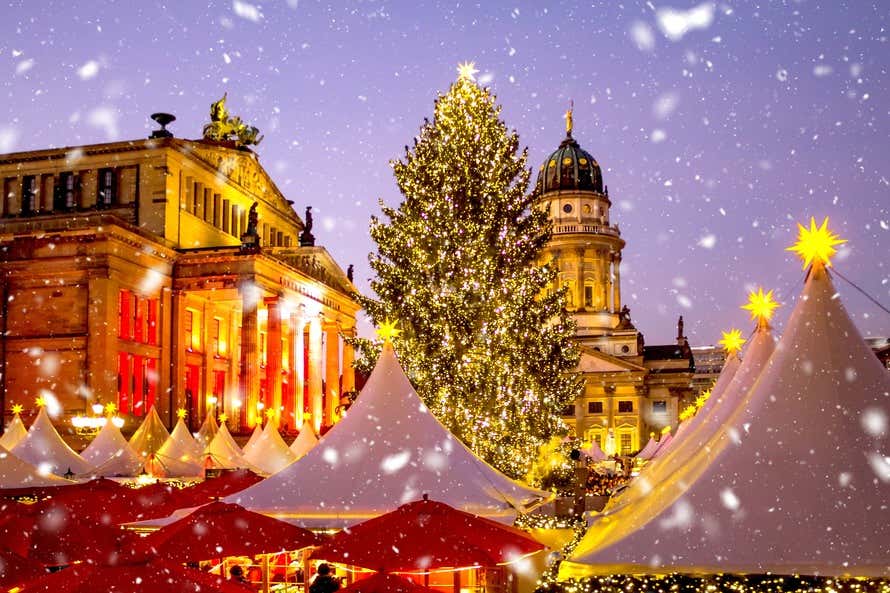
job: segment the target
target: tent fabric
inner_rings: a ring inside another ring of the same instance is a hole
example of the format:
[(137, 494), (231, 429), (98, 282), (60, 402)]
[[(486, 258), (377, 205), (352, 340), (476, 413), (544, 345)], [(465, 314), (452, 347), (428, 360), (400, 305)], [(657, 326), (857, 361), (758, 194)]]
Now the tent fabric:
[(254, 429), (249, 438), (247, 443), (242, 447), (242, 454), (246, 456), (253, 448), (259, 440), (263, 433), (263, 426), (259, 423), (255, 425)]
[(666, 452), (667, 448), (674, 438), (671, 433), (668, 433), (662, 437), (652, 455), (651, 460), (656, 460), (660, 456), (662, 452)]
[(560, 578), (606, 572), (719, 572), (877, 576), (890, 576), (890, 511), (887, 504), (886, 430), (883, 425), (890, 386), (890, 376), (864, 342), (846, 312), (824, 267), (817, 263), (812, 269), (781, 339), (758, 380), (700, 457), (688, 462), (699, 470), (658, 484), (646, 500), (664, 499), (662, 510), (617, 543), (597, 546), (597, 532), (590, 531), (560, 571)]
[(65, 486), (74, 483), (70, 481), (47, 472), (42, 472), (35, 466), (22, 460), (4, 448), (0, 445), (0, 494), (4, 494), (4, 490), (17, 490), (25, 488)]
[(87, 473), (91, 469), (90, 464), (66, 444), (53, 425), (45, 407), (41, 407), (36, 419), (29, 429), (27, 436), (12, 449), (11, 453), (22, 460), (40, 468), (47, 468), (52, 473), (61, 476), (69, 471), (78, 475)]
[(212, 441), (219, 430), (219, 427), (212, 413), (208, 413), (205, 418), (198, 432), (195, 436), (195, 440), (203, 447), (207, 447)]
[(354, 582), (344, 589), (340, 589), (340, 593), (437, 593), (438, 590), (425, 587), (412, 581), (407, 577), (385, 573), (378, 572), (360, 579)]
[(304, 456), (318, 444), (319, 440), (311, 423), (306, 421), (301, 428), (297, 437), (290, 446), (290, 450), (294, 453), (295, 457), (298, 459)]
[(276, 423), (270, 420), (253, 446), (244, 456), (253, 466), (259, 468), (263, 473), (271, 475), (280, 471), (295, 461), (296, 457), (288, 447), (278, 431)]
[(585, 449), (581, 449), (581, 453), (591, 459), (595, 462), (603, 461), (610, 458), (602, 451), (597, 442), (594, 440), (589, 447)]
[(26, 437), (27, 431), (20, 417), (20, 414), (16, 413), (0, 438), (0, 447), (10, 450), (15, 447), (18, 443)]
[(348, 414), (327, 433), (319, 444), (302, 458), (278, 473), (236, 495), (224, 499), (255, 511), (290, 520), (308, 528), (341, 528), (393, 510), (403, 503), (418, 499), (424, 494), (457, 508), (479, 515), (512, 521), (517, 511), (524, 511), (552, 498), (552, 494), (532, 489), (505, 476), (479, 459), (447, 430), (429, 411), (417, 395), (400, 366), (391, 345), (386, 344), (374, 370)]
[(654, 435), (651, 435), (649, 440), (643, 448), (643, 449), (639, 451), (635, 457), (640, 459), (647, 460), (651, 459), (652, 455), (658, 446), (658, 441), (654, 437)]
[(264, 473), (258, 468), (257, 468), (247, 460), (228, 430), (226, 425), (222, 424), (209, 444), (204, 450), (203, 455), (205, 463), (205, 467), (209, 468), (224, 469), (236, 469), (243, 468), (260, 473)]
[(159, 416), (154, 405), (149, 410), (141, 425), (131, 437), (129, 443), (135, 452), (144, 458), (146, 458), (157, 452), (169, 437), (169, 433)]
[(46, 570), (43, 565), (32, 559), (25, 558), (16, 553), (2, 547), (0, 547), (0, 585), (4, 590), (11, 589), (18, 585), (37, 578), (46, 574)]
[(150, 468), (152, 475), (167, 477), (191, 477), (203, 475), (204, 468), (203, 463), (203, 449), (189, 432), (183, 419), (180, 418), (168, 438), (155, 454), (151, 456), (147, 464)]
[(118, 427), (109, 419), (93, 440), (80, 455), (92, 466), (87, 474), (95, 476), (134, 476), (140, 473), (144, 464), (144, 459), (137, 453), (133, 449), (122, 435)]

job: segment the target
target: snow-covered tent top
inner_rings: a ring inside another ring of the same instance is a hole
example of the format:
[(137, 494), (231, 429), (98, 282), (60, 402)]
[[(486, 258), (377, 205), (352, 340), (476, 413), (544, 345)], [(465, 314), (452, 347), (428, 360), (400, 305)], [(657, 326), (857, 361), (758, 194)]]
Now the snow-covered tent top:
[(247, 460), (229, 432), (226, 424), (221, 424), (216, 434), (211, 442), (205, 449), (203, 453), (206, 467), (222, 469), (234, 469), (245, 468), (258, 473), (263, 473)]
[(10, 450), (16, 446), (20, 441), (24, 439), (27, 434), (27, 430), (24, 425), (18, 412), (16, 412), (12, 420), (6, 428), (3, 435), (0, 438), (0, 447)]
[(275, 421), (270, 420), (253, 446), (243, 455), (252, 465), (258, 468), (265, 474), (274, 474), (288, 466), (296, 460), (296, 456), (290, 449), (279, 433)]
[(183, 419), (180, 418), (168, 438), (156, 453), (150, 456), (146, 466), (152, 475), (167, 477), (191, 477), (203, 475), (203, 449), (189, 432)]
[(571, 563), (563, 563), (560, 578), (595, 573), (674, 571), (890, 576), (890, 511), (887, 504), (890, 467), (886, 459), (886, 411), (890, 388), (890, 376), (862, 339), (842, 305), (824, 265), (817, 263), (811, 270), (802, 294), (770, 361), (748, 395), (712, 443), (715, 456), (710, 463), (699, 464), (699, 474), (662, 481), (645, 501), (664, 497), (670, 505), (632, 534), (607, 548), (598, 547), (591, 532), (580, 544)]
[(49, 417), (45, 406), (41, 406), (40, 410), (34, 422), (29, 429), (27, 435), (10, 451), (18, 458), (39, 468), (49, 468), (50, 472), (60, 476), (69, 472), (78, 475), (88, 472), (91, 466), (65, 442), (56, 430)]
[(290, 446), (290, 450), (294, 453), (295, 457), (298, 459), (304, 456), (320, 442), (311, 423), (307, 421), (305, 421), (297, 437)]
[(47, 472), (42, 472), (35, 466), (20, 459), (0, 445), (0, 489), (15, 489), (37, 487), (65, 486), (74, 483), (70, 481)]
[(169, 433), (160, 418), (154, 405), (149, 410), (141, 425), (131, 437), (129, 443), (134, 450), (143, 457), (147, 457), (157, 452), (169, 437)]
[(242, 454), (247, 455), (253, 448), (259, 440), (263, 432), (263, 428), (261, 424), (257, 423), (246, 444), (242, 448)]
[(635, 457), (640, 459), (647, 460), (651, 459), (651, 458), (658, 446), (658, 442), (655, 438), (652, 432), (648, 441), (644, 447), (639, 451)]
[(605, 460), (609, 458), (602, 450), (599, 446), (598, 442), (595, 439), (588, 448), (581, 449), (581, 453), (588, 457), (594, 461), (597, 462)]
[(305, 527), (341, 528), (390, 511), (407, 502), (416, 500), (427, 494), (433, 499), (481, 516), (512, 520), (517, 511), (525, 511), (551, 498), (551, 494), (532, 489), (505, 476), (478, 458), (448, 431), (429, 411), (416, 394), (398, 362), (391, 344), (387, 343), (368, 381), (347, 415), (326, 434), (321, 442), (305, 456), (278, 473), (255, 485), (225, 499), (255, 511), (293, 521)]
[(133, 449), (122, 435), (118, 427), (109, 419), (81, 455), (91, 466), (90, 475), (106, 477), (119, 476), (134, 476), (140, 473), (144, 464), (144, 459), (137, 453)]
[(198, 432), (195, 436), (195, 439), (201, 446), (206, 448), (212, 441), (219, 429), (219, 427), (212, 413), (208, 413), (205, 418)]

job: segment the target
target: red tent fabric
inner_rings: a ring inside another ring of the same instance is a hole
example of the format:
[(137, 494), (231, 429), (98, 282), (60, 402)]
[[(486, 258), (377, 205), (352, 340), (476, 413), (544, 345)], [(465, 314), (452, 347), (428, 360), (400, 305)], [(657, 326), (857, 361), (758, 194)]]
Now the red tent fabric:
[(422, 500), (404, 505), (393, 511), (342, 531), (312, 553), (312, 558), (324, 559), (386, 572), (393, 572), (469, 566), (493, 566), (545, 549), (543, 545), (524, 532), (481, 517), (461, 511), (440, 502)]
[(355, 582), (344, 589), (340, 589), (340, 593), (437, 593), (436, 590), (422, 586), (399, 576), (386, 573), (374, 573), (374, 574)]
[(225, 470), (220, 472), (219, 476), (205, 479), (204, 481), (174, 493), (174, 497), (181, 508), (199, 506), (240, 491), (261, 481), (263, 477), (247, 469)]
[(186, 568), (180, 564), (158, 560), (154, 560), (143, 563), (111, 566), (104, 565), (78, 564), (26, 583), (21, 589), (22, 593), (192, 593), (199, 591), (203, 593), (245, 593), (253, 590), (243, 585), (226, 580), (224, 577)]
[(213, 502), (198, 509), (183, 518), (160, 529), (139, 542), (141, 546), (162, 557), (181, 562), (206, 560), (226, 556), (251, 556), (257, 554), (301, 549), (318, 543), (317, 537), (312, 532), (279, 520), (249, 511), (236, 504)]
[(34, 579), (46, 574), (46, 569), (39, 563), (25, 558), (9, 550), (0, 548), (0, 587), (11, 588), (26, 581)]

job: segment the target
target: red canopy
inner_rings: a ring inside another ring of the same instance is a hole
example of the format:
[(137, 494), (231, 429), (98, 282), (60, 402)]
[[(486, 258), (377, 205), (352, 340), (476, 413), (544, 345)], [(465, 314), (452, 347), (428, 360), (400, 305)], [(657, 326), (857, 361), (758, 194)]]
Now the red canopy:
[(438, 593), (437, 591), (412, 582), (405, 578), (396, 575), (385, 573), (375, 573), (356, 582), (346, 588), (340, 590), (340, 593)]
[(243, 585), (226, 580), (224, 577), (186, 568), (177, 563), (155, 560), (148, 562), (113, 566), (86, 564), (78, 564), (26, 583), (20, 591), (30, 593), (193, 593), (197, 591), (204, 593), (243, 593), (253, 590)]
[(325, 559), (385, 572), (403, 572), (447, 567), (494, 566), (542, 550), (545, 546), (533, 539), (526, 533), (490, 520), (455, 509), (443, 503), (423, 500), (404, 505), (393, 511), (342, 531), (312, 553), (312, 558)]
[(34, 579), (46, 574), (46, 569), (39, 563), (35, 561), (27, 559), (9, 550), (0, 548), (0, 587), (11, 588), (28, 580)]
[(162, 557), (181, 562), (206, 560), (219, 557), (240, 555), (251, 556), (256, 554), (295, 550), (318, 544), (317, 539), (312, 532), (279, 520), (249, 511), (236, 504), (213, 502), (198, 509), (179, 520), (166, 526), (139, 542), (146, 550), (152, 550)]
[(199, 506), (240, 491), (261, 481), (263, 477), (249, 470), (240, 469), (238, 470), (224, 470), (216, 477), (204, 479), (204, 481), (174, 493), (174, 497), (181, 508)]

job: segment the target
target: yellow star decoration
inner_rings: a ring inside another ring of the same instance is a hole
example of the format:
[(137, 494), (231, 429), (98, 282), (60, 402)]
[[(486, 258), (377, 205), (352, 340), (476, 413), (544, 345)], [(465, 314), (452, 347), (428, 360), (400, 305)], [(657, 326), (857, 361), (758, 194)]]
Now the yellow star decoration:
[(475, 81), (475, 74), (479, 72), (479, 70), (475, 68), (475, 62), (465, 62), (458, 65), (457, 70), (459, 75), (457, 80), (464, 80)]
[(402, 331), (396, 328), (398, 321), (388, 321), (381, 324), (377, 330), (377, 334), (385, 343), (392, 342), (392, 339), (399, 335)]
[(795, 252), (803, 261), (803, 269), (807, 269), (810, 264), (816, 262), (822, 263), (827, 267), (831, 266), (830, 258), (838, 251), (833, 247), (847, 242), (828, 229), (828, 217), (825, 218), (821, 226), (817, 228), (815, 218), (811, 217), (809, 229), (798, 223), (798, 235), (797, 242), (785, 250)]
[(37, 407), (41, 408), (46, 406), (46, 402), (44, 398), (42, 397), (38, 397), (35, 402)]
[(748, 340), (742, 338), (740, 329), (732, 329), (728, 332), (722, 332), (722, 338), (718, 343), (723, 347), (727, 354), (735, 353), (740, 351), (743, 344)]
[(749, 311), (752, 319), (761, 322), (767, 322), (771, 319), (775, 309), (779, 307), (779, 303), (773, 300), (773, 291), (771, 290), (764, 294), (761, 286), (756, 293), (752, 291), (748, 297), (748, 304), (742, 306), (741, 308)]
[(14, 404), (12, 407), (12, 413), (15, 414), (20, 414), (23, 410), (23, 406), (20, 404)]
[(176, 413), (178, 418), (180, 419), (184, 419), (187, 415), (187, 410), (183, 408), (179, 408)]
[(275, 414), (275, 410), (271, 408), (265, 410), (265, 416), (269, 419), (270, 419), (274, 418)]
[(219, 423), (223, 424), (226, 423), (226, 422), (228, 418), (227, 414), (223, 413), (218, 416)]
[(110, 402), (104, 406), (104, 410), (106, 415), (113, 415), (116, 413), (117, 409), (116, 405), (114, 403)]

